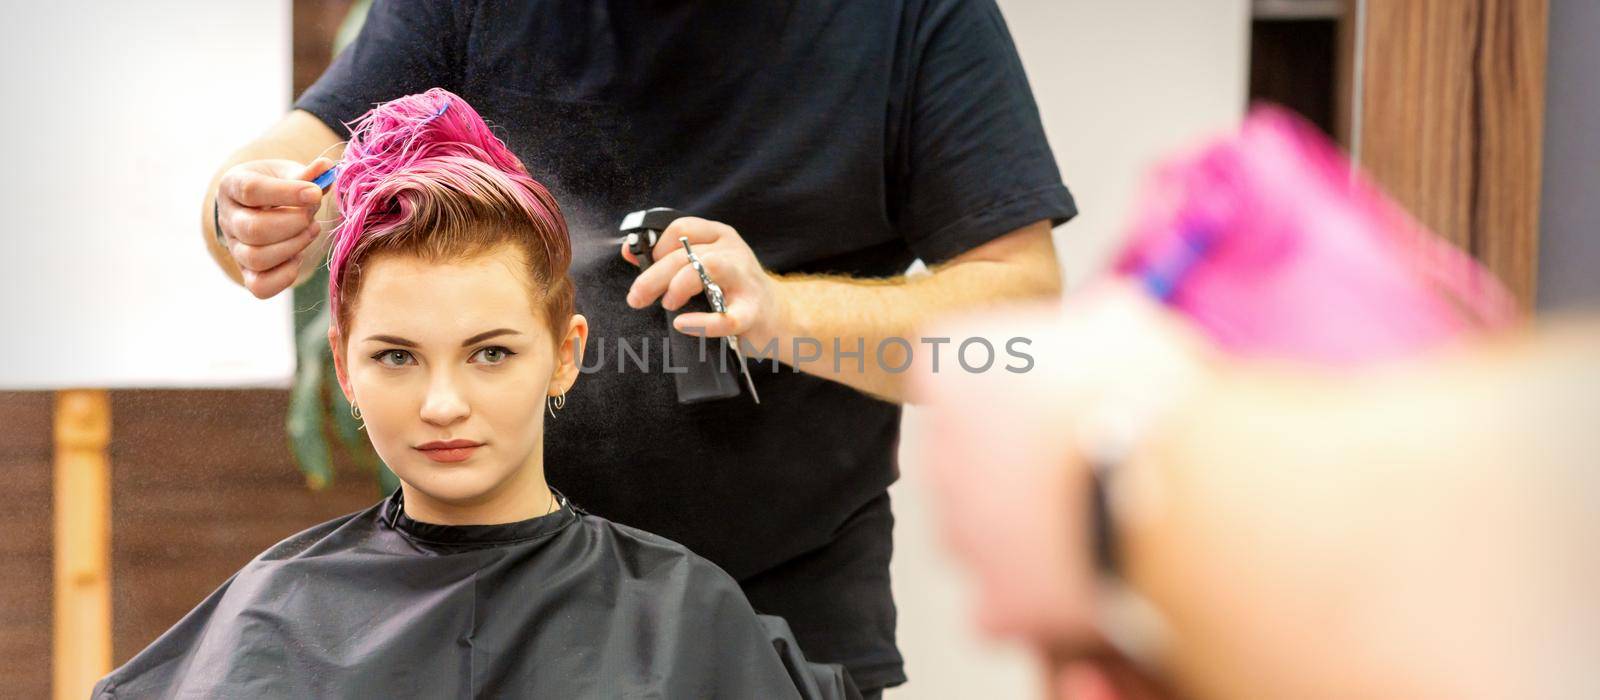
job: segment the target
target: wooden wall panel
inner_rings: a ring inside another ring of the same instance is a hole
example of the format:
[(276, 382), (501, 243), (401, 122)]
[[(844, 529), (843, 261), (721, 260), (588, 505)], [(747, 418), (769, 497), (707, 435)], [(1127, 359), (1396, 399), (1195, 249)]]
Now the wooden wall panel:
[[(166, 630), (248, 560), (278, 540), (314, 524), (371, 505), (379, 499), (376, 479), (340, 463), (335, 484), (324, 492), (311, 492), (291, 460), (284, 424), (288, 393), (283, 390), (112, 391), (112, 434), (109, 449), (112, 477), (112, 575), (113, 663), (120, 665)], [(0, 392), (0, 476), (7, 484), (0, 492), (0, 553), (5, 564), (0, 573), (0, 697), (49, 697), (51, 668), (52, 484), (51, 418), (53, 395), (49, 392)]]
[(1529, 309), (1537, 296), (1538, 242), (1546, 79), (1548, 4), (1543, 0), (1500, 0), (1491, 4), (1483, 14), (1482, 44), (1477, 67), (1481, 82), (1480, 116), (1479, 189), (1475, 204), (1474, 252), (1505, 281)]
[(113, 392), (113, 640), (114, 662), (120, 665), (167, 629), (251, 558), (276, 542), (304, 528), (375, 503), (380, 497), (375, 477), (343, 469), (328, 490), (312, 493), (293, 463), (284, 424), (288, 393), (274, 390), (185, 391), (138, 390)]
[(0, 479), (4, 479), (0, 494), (0, 573), (0, 654), (0, 696), (23, 698), (48, 698), (51, 686), (53, 545), (53, 465), (52, 420), (54, 397), (53, 392), (0, 392)]
[(1356, 97), (1360, 112), (1358, 159), (1379, 183), (1428, 226), (1485, 262), (1525, 304), (1531, 306), (1535, 290), (1547, 0), (1367, 0), (1365, 7), (1362, 92)]

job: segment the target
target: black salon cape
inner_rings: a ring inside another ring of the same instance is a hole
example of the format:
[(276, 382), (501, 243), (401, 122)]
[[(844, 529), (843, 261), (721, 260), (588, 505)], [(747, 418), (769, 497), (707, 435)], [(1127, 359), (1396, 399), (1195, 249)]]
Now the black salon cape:
[(364, 511), (321, 524), (285, 540), (254, 559), (145, 650), (96, 684), (93, 698), (379, 698), (794, 698), (854, 696), (839, 666), (804, 663), (781, 620), (758, 617), (735, 582), (719, 568), (671, 541), (585, 513), (567, 504), (549, 515), (507, 525), (449, 526), (416, 522), (404, 514), (398, 494)]

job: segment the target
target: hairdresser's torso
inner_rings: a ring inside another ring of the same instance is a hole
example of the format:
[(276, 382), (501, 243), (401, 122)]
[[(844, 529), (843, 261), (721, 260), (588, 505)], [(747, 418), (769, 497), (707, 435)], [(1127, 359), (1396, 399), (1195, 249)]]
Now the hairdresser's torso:
[[(864, 33), (895, 37), (893, 3), (489, 3), (474, 17), (462, 92), (556, 196), (571, 227), (579, 310), (593, 323), (586, 372), (547, 431), (546, 460), (551, 480), (588, 508), (684, 543), (743, 579), (827, 543), (840, 523), (892, 483), (899, 408), (833, 383), (766, 362), (752, 366), (763, 404), (744, 398), (679, 406), (672, 377), (664, 372), (660, 340), (667, 331), (659, 314), (630, 309), (623, 300), (638, 270), (620, 258), (617, 227), (624, 213), (664, 205), (735, 226), (768, 270), (890, 275), (903, 272), (915, 256), (891, 224), (885, 196), (892, 42), (863, 40)], [(620, 351), (621, 341), (640, 350), (648, 338), (647, 373)], [(510, 44), (497, 27), (525, 27), (526, 43)]]

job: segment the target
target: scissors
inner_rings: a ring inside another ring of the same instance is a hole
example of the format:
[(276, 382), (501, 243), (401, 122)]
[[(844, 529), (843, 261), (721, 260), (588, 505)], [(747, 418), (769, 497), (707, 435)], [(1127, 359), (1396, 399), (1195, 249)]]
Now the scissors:
[[(679, 240), (682, 245), (689, 263), (700, 277), (707, 299), (713, 311), (722, 314), (726, 314), (726, 306), (724, 294), (720, 286), (711, 278), (702, 262), (694, 252), (687, 237), (680, 237)], [(738, 362), (740, 371), (755, 403), (759, 404), (760, 400), (742, 352), (740, 341), (737, 335), (727, 335)]]

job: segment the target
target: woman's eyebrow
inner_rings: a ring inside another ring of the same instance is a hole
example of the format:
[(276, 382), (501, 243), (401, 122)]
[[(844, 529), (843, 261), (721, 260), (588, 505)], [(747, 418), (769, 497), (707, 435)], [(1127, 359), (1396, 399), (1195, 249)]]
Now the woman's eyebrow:
[(521, 332), (508, 328), (500, 328), (493, 330), (484, 332), (473, 336), (463, 341), (462, 347), (467, 347), (487, 339), (503, 335), (511, 334), (515, 335)]
[(409, 340), (395, 336), (385, 335), (372, 335), (365, 339), (367, 341), (376, 341), (396, 345), (415, 348), (417, 344)]
[[(467, 347), (487, 339), (508, 334), (519, 335), (520, 331), (508, 328), (499, 328), (474, 335), (462, 342), (461, 347)], [(404, 338), (388, 335), (373, 335), (366, 338), (367, 341), (376, 341), (400, 346), (413, 348), (418, 347), (417, 343)]]

